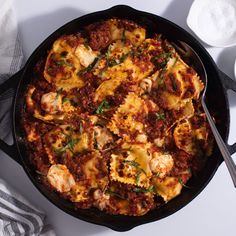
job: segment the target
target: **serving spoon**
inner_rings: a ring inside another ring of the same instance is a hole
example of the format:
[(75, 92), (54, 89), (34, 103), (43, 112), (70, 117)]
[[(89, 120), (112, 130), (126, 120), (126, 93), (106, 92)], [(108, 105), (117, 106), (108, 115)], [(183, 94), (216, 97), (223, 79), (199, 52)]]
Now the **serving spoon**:
[(204, 66), (200, 58), (196, 52), (186, 43), (182, 41), (177, 41), (175, 44), (173, 41), (172, 45), (185, 62), (190, 63), (193, 68), (195, 69), (205, 86), (201, 96), (201, 103), (211, 129), (214, 136), (219, 149), (222, 155), (224, 160), (232, 179), (234, 186), (235, 188), (236, 186), (236, 166), (221, 136), (218, 131), (214, 122), (210, 114), (205, 102), (205, 96), (207, 88), (207, 84), (208, 80), (206, 71)]

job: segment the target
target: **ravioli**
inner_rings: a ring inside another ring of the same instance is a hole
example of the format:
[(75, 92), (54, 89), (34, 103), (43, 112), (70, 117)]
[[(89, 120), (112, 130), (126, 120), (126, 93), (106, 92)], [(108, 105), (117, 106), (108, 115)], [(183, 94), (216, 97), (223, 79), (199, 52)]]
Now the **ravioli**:
[(149, 180), (152, 174), (150, 169), (149, 164), (151, 157), (150, 152), (149, 154), (148, 148), (150, 148), (150, 144), (137, 144), (135, 145), (127, 143), (122, 144), (122, 150), (124, 154), (117, 154), (119, 155), (113, 154), (111, 156), (111, 162), (110, 166), (111, 176), (112, 179), (123, 183), (136, 185), (143, 187), (149, 187)]
[(131, 136), (135, 135), (137, 139), (137, 134), (143, 134), (144, 132), (144, 125), (141, 121), (135, 120), (135, 115), (136, 117), (137, 113), (143, 114), (147, 114), (148, 113), (148, 109), (144, 101), (134, 93), (130, 93), (125, 100), (125, 103), (121, 105), (118, 109), (116, 113), (113, 117), (111, 123), (108, 124), (108, 128), (113, 132), (128, 141), (132, 140)]

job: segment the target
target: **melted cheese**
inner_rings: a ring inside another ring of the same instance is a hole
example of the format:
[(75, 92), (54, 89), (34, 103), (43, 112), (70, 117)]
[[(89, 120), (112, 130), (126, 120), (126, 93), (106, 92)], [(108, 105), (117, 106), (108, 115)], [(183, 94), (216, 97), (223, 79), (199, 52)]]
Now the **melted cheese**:
[(92, 50), (89, 46), (85, 47), (85, 45), (81, 44), (76, 48), (75, 54), (78, 58), (80, 62), (81, 65), (85, 67), (88, 67), (94, 60), (97, 56), (97, 53)]
[(48, 92), (50, 93), (43, 94), (41, 98), (41, 105), (42, 109), (49, 113), (50, 114), (54, 114), (60, 111), (62, 111), (62, 98), (60, 94), (53, 92)]
[(94, 137), (96, 140), (96, 144), (97, 142), (98, 149), (103, 149), (103, 148), (106, 144), (111, 143), (113, 142), (113, 138), (112, 135), (107, 128), (103, 128), (96, 126), (94, 129)]
[(170, 172), (174, 165), (174, 161), (171, 155), (169, 154), (155, 152), (153, 155), (153, 157), (150, 162), (150, 168), (153, 173), (160, 178), (162, 178), (164, 177)]
[(47, 176), (47, 178), (49, 182), (57, 191), (62, 192), (66, 192), (70, 191), (73, 186), (75, 185), (75, 181), (73, 177), (65, 165), (55, 164), (57, 165), (52, 165), (49, 169)]

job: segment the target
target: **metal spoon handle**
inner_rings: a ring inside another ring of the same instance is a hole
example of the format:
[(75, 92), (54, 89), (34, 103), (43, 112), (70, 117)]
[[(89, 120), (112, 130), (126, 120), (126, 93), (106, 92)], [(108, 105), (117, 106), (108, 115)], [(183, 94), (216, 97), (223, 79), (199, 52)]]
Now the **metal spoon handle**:
[(206, 115), (207, 118), (213, 134), (217, 143), (221, 153), (224, 159), (226, 165), (228, 169), (235, 187), (236, 187), (236, 166), (226, 146), (219, 133), (211, 116), (207, 108), (204, 100), (202, 98), (202, 106)]

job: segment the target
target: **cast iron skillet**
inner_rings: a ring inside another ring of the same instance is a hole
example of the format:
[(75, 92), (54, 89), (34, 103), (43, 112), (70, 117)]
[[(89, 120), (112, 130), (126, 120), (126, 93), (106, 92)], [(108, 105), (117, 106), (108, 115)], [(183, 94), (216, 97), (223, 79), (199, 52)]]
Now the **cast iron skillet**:
[[(206, 97), (207, 97), (207, 105), (211, 112), (217, 120), (217, 127), (224, 141), (227, 143), (229, 128), (229, 106), (227, 96), (227, 90), (231, 89), (236, 92), (236, 83), (219, 70), (210, 56), (200, 43), (190, 34), (175, 24), (159, 16), (144, 12), (138, 11), (130, 7), (122, 5), (118, 5), (106, 10), (86, 15), (76, 19), (68, 23), (57, 30), (46, 39), (34, 52), (28, 60), (24, 68), (0, 86), (0, 95), (7, 90), (12, 88), (16, 91), (12, 107), (12, 121), (14, 144), (10, 146), (0, 140), (0, 148), (22, 166), (30, 179), (43, 195), (59, 208), (71, 215), (85, 221), (106, 226), (117, 231), (126, 231), (131, 229), (136, 226), (161, 219), (170, 215), (177, 211), (186, 205), (192, 200), (204, 189), (215, 173), (217, 169), (223, 160), (216, 144), (212, 155), (208, 160), (204, 169), (197, 177), (192, 177), (188, 183), (191, 188), (184, 188), (182, 193), (167, 204), (158, 209), (151, 211), (145, 215), (140, 217), (120, 216), (112, 216), (100, 211), (96, 209), (90, 209), (86, 210), (80, 209), (74, 209), (73, 204), (61, 198), (55, 193), (44, 187), (39, 181), (36, 173), (27, 156), (23, 130), (20, 124), (21, 113), (24, 109), (24, 94), (32, 76), (34, 66), (41, 58), (46, 56), (47, 52), (51, 47), (53, 42), (61, 35), (75, 33), (83, 27), (88, 24), (113, 17), (128, 19), (136, 22), (144, 26), (150, 36), (154, 33), (161, 33), (167, 37), (169, 41), (182, 40), (191, 46), (200, 56), (206, 68), (209, 81)], [(227, 145), (231, 154), (236, 153), (236, 144), (231, 146)]]

